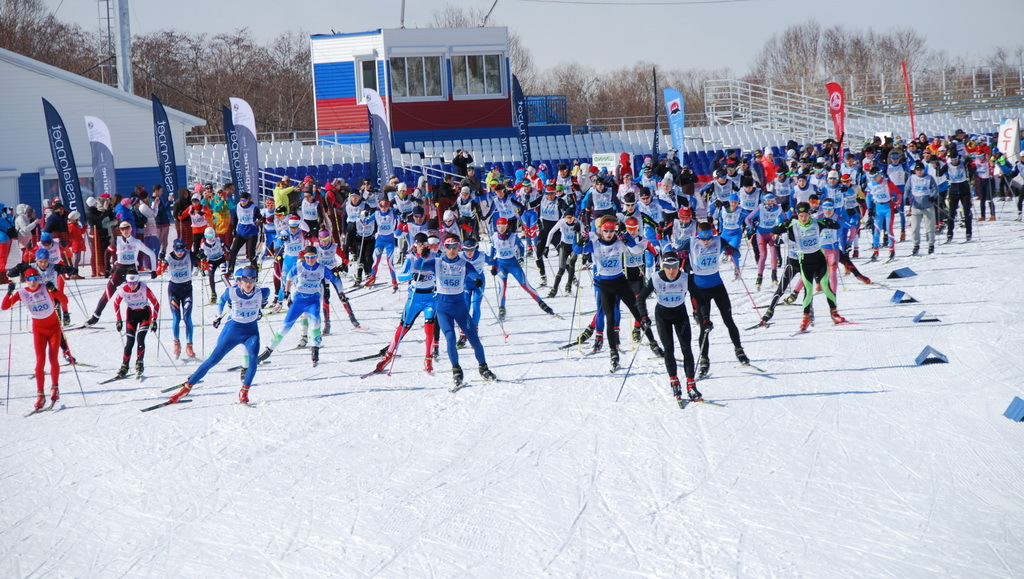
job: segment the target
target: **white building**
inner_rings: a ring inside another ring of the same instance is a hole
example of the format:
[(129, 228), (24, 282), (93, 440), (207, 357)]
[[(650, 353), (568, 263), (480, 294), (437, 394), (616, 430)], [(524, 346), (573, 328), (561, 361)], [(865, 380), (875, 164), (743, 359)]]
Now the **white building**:
[[(151, 101), (0, 48), (0, 78), (4, 81), (0, 94), (0, 202), (10, 206), (23, 202), (40, 209), (44, 197), (53, 197), (57, 181), (49, 144), (42, 102), (43, 97), (56, 108), (67, 127), (85, 197), (92, 193), (92, 162), (84, 116), (94, 116), (103, 120), (110, 129), (117, 175), (118, 193), (129, 194), (137, 183), (149, 189), (160, 180), (157, 165)], [(171, 124), (180, 187), (185, 187), (185, 134), (194, 127), (206, 125), (203, 119), (165, 107)]]

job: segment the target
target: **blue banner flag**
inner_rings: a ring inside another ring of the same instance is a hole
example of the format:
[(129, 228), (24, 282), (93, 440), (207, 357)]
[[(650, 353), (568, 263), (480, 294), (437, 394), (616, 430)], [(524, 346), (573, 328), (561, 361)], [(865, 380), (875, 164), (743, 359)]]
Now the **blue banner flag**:
[(177, 171), (171, 127), (166, 113), (162, 104), (156, 96), (152, 94), (155, 146), (157, 163), (160, 173), (161, 182), (166, 192), (171, 192), (172, 198), (176, 198), (178, 188)]
[(684, 143), (685, 135), (684, 125), (685, 105), (682, 94), (678, 90), (671, 88), (664, 88), (663, 94), (668, 122), (673, 145), (676, 150), (682, 152)]
[(54, 165), (58, 175), (60, 198), (68, 212), (77, 211), (84, 216), (84, 212), (80, 207), (81, 189), (75, 161), (70, 141), (64, 123), (56, 109), (44, 98), (42, 100), (47, 128), (49, 142)]
[(517, 134), (520, 146), (522, 159), (525, 166), (530, 166), (532, 161), (528, 131), (529, 117), (524, 95), (520, 84), (517, 78), (513, 75), (512, 77), (513, 85), (512, 93), (514, 122), (517, 129)]

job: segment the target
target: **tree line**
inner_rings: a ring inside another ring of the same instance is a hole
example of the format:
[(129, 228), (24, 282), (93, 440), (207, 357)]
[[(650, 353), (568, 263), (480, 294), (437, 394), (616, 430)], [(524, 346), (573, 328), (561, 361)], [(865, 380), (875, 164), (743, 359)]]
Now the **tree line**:
[[(258, 131), (310, 131), (315, 125), (308, 33), (302, 30), (287, 31), (265, 45), (255, 41), (246, 28), (214, 35), (166, 29), (132, 37), (134, 92), (143, 98), (157, 93), (165, 105), (207, 120), (207, 126), (195, 129), (198, 133), (223, 134), (221, 108), (232, 95), (247, 100), (256, 112)], [(856, 88), (868, 94), (879, 82), (887, 90), (902, 90), (900, 63), (905, 61), (917, 81), (935, 81), (942, 76), (943, 88), (978, 84), (972, 73), (975, 66), (991, 66), (992, 82), (1019, 87), (1020, 62), (1024, 62), (1024, 45), (998, 49), (978, 62), (929, 45), (926, 38), (915, 30), (897, 27), (886, 31), (849, 30), (841, 26), (823, 27), (814, 20), (792, 25), (769, 39), (754, 57), (750, 70), (741, 79), (781, 89), (824, 96), (823, 84), (829, 80), (860, 79)], [(588, 119), (638, 117), (639, 125), (626, 128), (649, 128), (642, 119), (653, 117), (654, 74), (659, 86), (679, 89), (686, 102), (688, 124), (703, 124), (705, 80), (736, 77), (730, 68), (679, 70), (644, 61), (614, 70), (601, 70), (576, 62), (563, 63), (539, 72), (530, 48), (514, 30), (510, 29), (510, 65), (528, 95), (566, 95), (569, 123), (575, 126), (587, 125)], [(105, 35), (57, 20), (39, 0), (0, 0), (0, 47), (101, 82), (110, 74)], [(486, 13), (449, 4), (435, 10), (429, 27), (470, 27), (480, 25)]]

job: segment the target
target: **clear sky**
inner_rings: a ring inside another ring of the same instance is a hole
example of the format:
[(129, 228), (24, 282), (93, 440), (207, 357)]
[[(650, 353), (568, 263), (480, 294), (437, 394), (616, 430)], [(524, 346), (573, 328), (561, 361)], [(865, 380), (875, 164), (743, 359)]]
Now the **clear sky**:
[[(539, 71), (572, 60), (602, 70), (620, 68), (644, 59), (670, 69), (729, 67), (736, 74), (745, 74), (766, 39), (790, 25), (814, 18), (825, 27), (839, 24), (851, 30), (889, 30), (897, 26), (915, 28), (935, 46), (943, 46), (953, 56), (962, 54), (981, 60), (997, 46), (1013, 47), (1024, 43), (1019, 33), (1024, 0), (986, 0), (976, 5), (958, 0), (934, 0), (925, 3), (902, 0), (880, 2), (873, 0), (851, 3), (786, 0), (499, 0), (489, 22), (504, 25), (519, 33), (531, 48)], [(130, 0), (132, 34), (169, 28), (214, 33), (247, 26), (259, 41), (268, 41), (290, 28), (314, 33), (347, 32), (399, 27), (401, 0)], [(43, 0), (62, 19), (93, 30), (99, 26), (97, 0)], [(406, 27), (426, 26), (435, 8), (444, 4), (445, 0), (406, 0)], [(450, 0), (454, 4), (488, 10), (494, 0)]]

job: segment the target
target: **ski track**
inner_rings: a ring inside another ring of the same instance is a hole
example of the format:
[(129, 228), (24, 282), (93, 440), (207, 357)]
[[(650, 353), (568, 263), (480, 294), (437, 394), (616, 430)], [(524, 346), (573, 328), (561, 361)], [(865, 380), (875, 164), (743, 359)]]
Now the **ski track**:
[[(1006, 263), (1024, 251), (1024, 242), (1006, 222), (985, 223), (983, 239), (971, 244), (938, 245), (937, 255), (908, 258), (909, 244), (897, 244), (898, 261), (890, 264), (857, 262), (865, 274), (891, 288), (845, 282), (838, 294), (840, 312), (860, 326), (837, 327), (829, 323), (822, 295), (814, 298), (817, 323), (808, 335), (793, 337), (801, 308), (778, 308), (772, 327), (741, 333), (747, 353), (766, 376), (736, 368), (731, 344), (716, 309), (710, 349), (714, 375), (699, 385), (704, 395), (728, 408), (694, 404), (681, 411), (670, 394), (662, 360), (648, 358), (644, 340), (618, 403), (613, 402), (628, 365), (609, 375), (606, 351), (589, 358), (555, 348), (588, 321), (550, 319), (513, 283), (508, 290), (507, 341), (484, 304), (481, 330), (489, 365), (501, 377), (525, 382), (488, 383), (478, 378), (471, 348), (458, 351), (470, 387), (449, 394), (450, 368), (443, 347), (432, 376), (422, 372), (422, 321), (404, 340), (392, 375), (355, 379), (376, 363), (339, 361), (377, 349), (391, 338), (404, 297), (384, 290), (370, 300), (351, 295), (357, 317), (374, 329), (357, 333), (336, 316), (318, 368), (309, 368), (308, 350), (291, 351), (300, 328), (295, 327), (269, 365), (260, 367), (251, 395), (258, 407), (237, 406), (238, 374), (223, 371), (241, 358), (237, 349), (194, 390), (192, 404), (139, 414), (195, 367), (174, 367), (150, 337), (146, 382), (95, 384), (115, 371), (120, 355), (107, 310), (104, 331), (68, 333), (75, 355), (100, 367), (80, 374), (87, 402), (83, 403), (73, 374), (63, 369), (61, 411), (22, 418), (34, 399), (31, 381), (12, 381), (10, 405), (0, 417), (0, 572), (4, 576), (216, 575), (222, 577), (283, 576), (498, 576), (1015, 577), (1024, 566), (1024, 455), (1024, 429), (1000, 416), (1024, 377), (1021, 303), (1004, 290), (1021, 286), (1024, 276)], [(742, 329), (758, 320), (741, 285), (727, 276), (736, 322)], [(196, 304), (196, 347), (202, 358), (214, 347), (216, 332), (197, 323), (211, 318), (216, 306)], [(26, 333), (13, 333), (13, 374), (30, 375), (33, 353)], [(950, 365), (914, 366), (913, 358), (927, 344), (950, 356)], [(77, 283), (85, 307), (93, 306), (105, 279)], [(547, 302), (568, 319), (575, 298), (561, 295)], [(892, 290), (903, 289), (920, 303), (891, 305)], [(907, 265), (917, 277), (887, 281), (887, 272)], [(909, 320), (923, 309), (943, 322), (915, 325)], [(13, 315), (24, 332), (28, 327), (15, 310), (0, 314), (0, 329)], [(592, 312), (592, 293), (584, 287), (578, 309)], [(624, 357), (631, 357), (628, 323), (623, 319)], [(265, 342), (280, 316), (260, 325)], [(160, 337), (169, 343), (170, 319), (164, 319)], [(87, 315), (72, 299), (73, 322)], [(768, 286), (754, 298), (761, 303), (771, 294)], [(489, 277), (488, 298), (497, 309)]]

